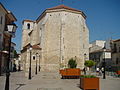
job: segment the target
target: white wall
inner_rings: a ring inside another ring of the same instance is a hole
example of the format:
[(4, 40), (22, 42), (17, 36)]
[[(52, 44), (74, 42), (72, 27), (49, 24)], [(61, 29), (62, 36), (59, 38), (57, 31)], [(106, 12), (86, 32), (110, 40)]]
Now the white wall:
[[(23, 30), (33, 30), (34, 26), (34, 24), (35, 23), (31, 22), (24, 21), (23, 26)], [(27, 29), (27, 24), (30, 24), (30, 29)]]
[(105, 43), (106, 42), (101, 40), (97, 40), (95, 41), (90, 44), (89, 43), (90, 48), (90, 52), (96, 51), (102, 49), (104, 47)]
[(105, 58), (111, 58), (111, 52), (105, 52)]

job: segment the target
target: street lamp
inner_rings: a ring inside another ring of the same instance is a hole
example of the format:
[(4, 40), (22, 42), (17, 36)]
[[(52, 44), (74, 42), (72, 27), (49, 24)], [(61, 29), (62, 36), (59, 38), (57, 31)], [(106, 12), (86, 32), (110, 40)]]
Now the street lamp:
[(40, 71), (40, 54), (39, 56), (39, 73)]
[(105, 58), (105, 53), (106, 49), (104, 45), (103, 52), (103, 79), (106, 79), (105, 72), (105, 63), (106, 65)]
[(6, 63), (7, 63), (6, 66), (6, 77), (5, 90), (9, 90), (9, 82), (10, 72), (9, 68), (10, 58), (11, 44), (11, 38), (16, 36), (15, 35), (15, 34), (17, 27), (14, 23), (12, 24), (7, 25), (7, 29), (9, 34), (10, 34), (9, 45), (9, 54), (8, 59)]
[(31, 79), (31, 53), (32, 47), (31, 43), (29, 48), (30, 54), (30, 59), (29, 70), (29, 78), (27, 79)]
[(37, 75), (37, 59), (38, 53), (36, 53), (36, 70), (35, 74)]

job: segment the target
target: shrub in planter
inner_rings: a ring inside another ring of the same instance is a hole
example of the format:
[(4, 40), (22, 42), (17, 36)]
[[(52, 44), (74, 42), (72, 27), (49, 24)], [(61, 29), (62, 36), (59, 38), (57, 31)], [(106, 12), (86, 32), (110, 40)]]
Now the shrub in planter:
[[(80, 77), (80, 88), (84, 90), (99, 90), (99, 78), (93, 75), (84, 75)], [(90, 68), (95, 65), (95, 62), (92, 60), (89, 60), (85, 61), (84, 65), (85, 63), (85, 67), (86, 66)]]
[(81, 74), (80, 71), (80, 69), (75, 67), (77, 66), (77, 64), (75, 59), (71, 58), (68, 62), (68, 67), (70, 67), (63, 70), (60, 70), (60, 75), (61, 73), (62, 78), (79, 78)]
[(80, 81), (80, 88), (84, 90), (90, 90), (88, 89), (93, 90), (96, 89), (94, 90), (99, 90), (99, 78), (93, 75), (83, 75), (85, 76), (81, 76)]
[(77, 64), (75, 59), (71, 58), (68, 62), (68, 67), (71, 68), (76, 68)]

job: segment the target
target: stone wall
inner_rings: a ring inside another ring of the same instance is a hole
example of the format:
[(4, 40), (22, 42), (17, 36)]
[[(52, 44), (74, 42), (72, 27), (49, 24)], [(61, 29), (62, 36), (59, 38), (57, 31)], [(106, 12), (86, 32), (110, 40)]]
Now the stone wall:
[[(70, 10), (64, 10), (60, 11), (54, 10), (56, 11), (47, 10), (45, 16), (43, 16), (39, 22), (35, 23), (34, 22), (34, 27), (31, 34), (30, 38), (31, 40), (31, 44), (36, 44), (40, 43), (40, 47), (43, 49), (40, 51), (41, 59), (41, 63), (40, 63), (42, 72), (43, 71), (58, 71), (61, 67), (61, 65), (67, 67), (68, 60), (71, 58), (76, 58), (77, 60), (77, 67), (83, 69), (84, 67), (84, 62), (85, 58), (88, 59), (89, 59), (89, 31), (86, 25), (85, 18), (79, 13), (70, 12)], [(28, 72), (29, 62), (29, 53), (26, 51), (27, 56), (26, 57), (24, 56), (26, 59), (26, 72)], [(26, 30), (27, 31), (23, 32), (23, 42), (25, 43), (28, 42), (26, 38), (28, 38), (28, 34), (27, 36), (28, 31)], [(34, 68), (35, 63), (33, 60), (32, 65), (33, 65), (32, 67)], [(84, 57), (84, 54), (86, 54), (86, 57)], [(22, 45), (24, 46), (26, 44)], [(31, 71), (34, 72), (34, 71), (35, 70)]]
[[(47, 13), (47, 18), (48, 18), (45, 24), (44, 29), (44, 34), (42, 35), (44, 38), (44, 46), (42, 46), (43, 50), (42, 52), (43, 56), (42, 57), (44, 61), (43, 65), (44, 64), (50, 66), (48, 69), (54, 67), (56, 66), (54, 65), (55, 63), (56, 65), (57, 70), (60, 64), (61, 63), (68, 65), (67, 64), (69, 59), (76, 56), (78, 58), (77, 63), (78, 63), (78, 67), (82, 69), (84, 66), (84, 53), (88, 54), (87, 55), (88, 60), (89, 58), (88, 51), (89, 45), (88, 47), (89, 37), (89, 32), (85, 23), (85, 21), (83, 17), (79, 14), (72, 13), (63, 11), (61, 12), (55, 12)], [(41, 43), (43, 43), (42, 40)], [(46, 65), (45, 67), (47, 68)]]

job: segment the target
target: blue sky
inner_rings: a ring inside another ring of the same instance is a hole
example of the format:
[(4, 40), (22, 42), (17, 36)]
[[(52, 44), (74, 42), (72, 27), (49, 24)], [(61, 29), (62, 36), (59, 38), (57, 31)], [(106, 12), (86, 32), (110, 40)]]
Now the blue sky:
[[(64, 5), (77, 9), (83, 11), (86, 15), (87, 17), (86, 22), (89, 29), (90, 35), (90, 42), (96, 40), (106, 40), (112, 37), (112, 39), (120, 39), (120, 0), (64, 0)], [(47, 8), (50, 8), (61, 4), (60, 0), (0, 0), (1, 2), (5, 7), (7, 9), (13, 12), (13, 13), (16, 17), (18, 21), (16, 23), (18, 27), (16, 34), (16, 38), (13, 39), (13, 40), (17, 45), (17, 47), (16, 47), (19, 52), (21, 44), (22, 26), (22, 20), (26, 19), (35, 20), (36, 20), (39, 15)]]

